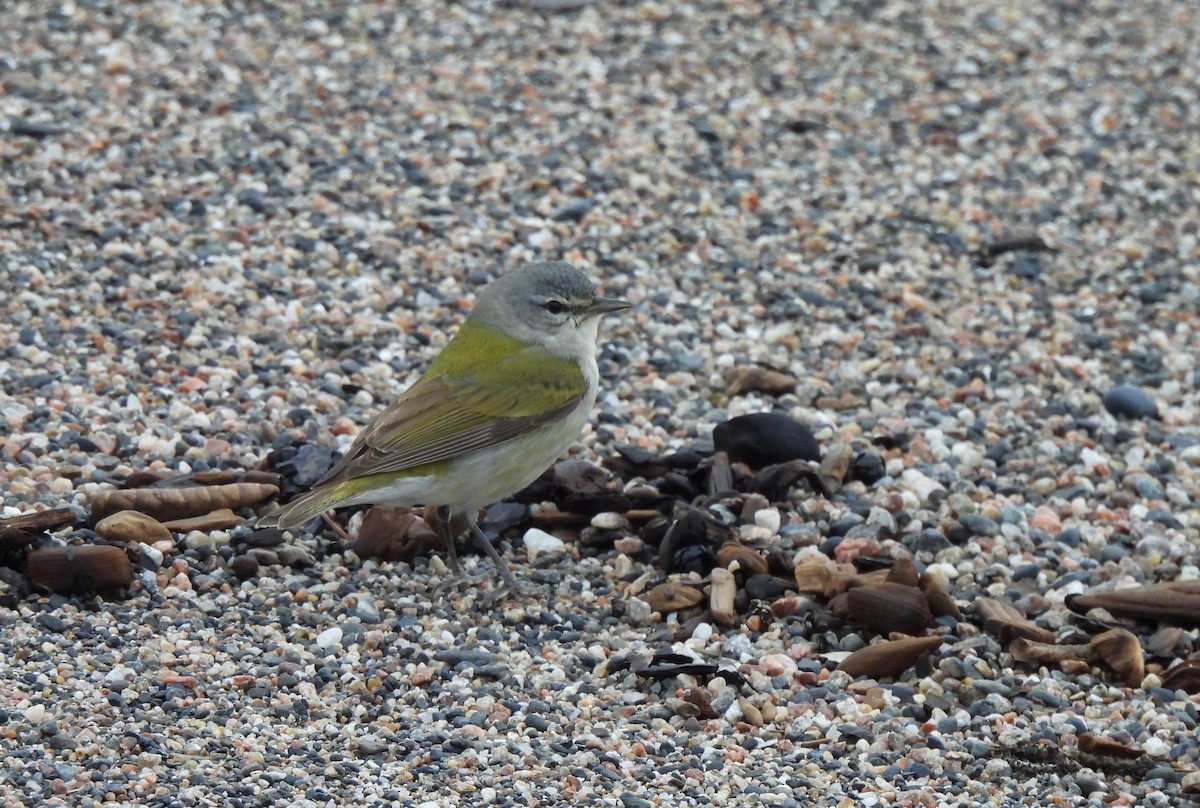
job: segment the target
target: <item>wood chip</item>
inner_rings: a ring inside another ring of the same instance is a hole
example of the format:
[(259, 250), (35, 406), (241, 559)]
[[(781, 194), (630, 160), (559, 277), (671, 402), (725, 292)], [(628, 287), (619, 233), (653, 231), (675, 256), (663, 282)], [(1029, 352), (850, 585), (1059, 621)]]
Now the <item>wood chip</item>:
[(32, 586), (60, 593), (115, 589), (129, 586), (132, 581), (132, 565), (123, 547), (111, 545), (72, 545), (35, 549), (26, 554), (27, 571)]
[(48, 510), (28, 513), (6, 518), (0, 520), (0, 550), (12, 550), (21, 548), (31, 543), (42, 534), (77, 525), (79, 519), (74, 509), (68, 508), (56, 508)]
[(793, 571), (798, 591), (802, 594), (829, 599), (838, 593), (838, 579), (835, 570), (831, 565), (819, 561), (814, 563), (810, 562), (795, 566)]

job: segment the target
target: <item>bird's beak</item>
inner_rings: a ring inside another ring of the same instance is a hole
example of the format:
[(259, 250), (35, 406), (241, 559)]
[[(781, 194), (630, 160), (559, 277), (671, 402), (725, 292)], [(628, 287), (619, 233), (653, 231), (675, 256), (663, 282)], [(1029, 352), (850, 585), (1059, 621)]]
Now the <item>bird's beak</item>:
[(596, 296), (585, 312), (590, 315), (600, 315), (618, 311), (631, 307), (630, 303), (624, 300)]

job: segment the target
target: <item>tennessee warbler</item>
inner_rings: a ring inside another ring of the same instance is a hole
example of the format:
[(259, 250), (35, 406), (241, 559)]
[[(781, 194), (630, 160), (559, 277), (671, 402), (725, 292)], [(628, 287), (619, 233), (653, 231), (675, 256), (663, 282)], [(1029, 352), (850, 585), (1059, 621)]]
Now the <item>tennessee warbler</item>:
[(479, 509), (526, 487), (546, 470), (578, 435), (589, 416), (597, 394), (599, 374), (595, 357), (600, 316), (629, 307), (626, 301), (599, 297), (586, 274), (564, 262), (533, 263), (500, 276), (479, 292), (474, 309), (422, 377), (360, 433), (346, 454), (313, 488), (285, 505), (275, 521), (280, 528), (295, 527), (330, 509), (351, 505), (436, 506), (442, 535), (453, 568), (457, 568), (454, 539), (469, 529), (513, 588), (520, 588), (476, 523)]

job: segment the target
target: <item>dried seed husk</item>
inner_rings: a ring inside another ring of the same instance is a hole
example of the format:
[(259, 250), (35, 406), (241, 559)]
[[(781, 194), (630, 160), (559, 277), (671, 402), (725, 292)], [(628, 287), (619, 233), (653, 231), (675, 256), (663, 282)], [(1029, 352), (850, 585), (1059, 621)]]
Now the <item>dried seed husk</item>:
[(391, 561), (411, 561), (417, 557), (427, 555), (439, 547), (441, 543), (435, 530), (417, 514), (409, 510), (388, 506), (373, 506), (365, 515), (352, 548), (359, 557)]
[(974, 604), (982, 620), (999, 619), (1022, 621), (1026, 619), (1024, 614), (1011, 602), (987, 597), (979, 597), (974, 600)]
[(162, 524), (173, 532), (186, 533), (196, 530), (202, 531), (221, 530), (231, 528), (243, 524), (247, 520), (228, 508), (223, 508), (200, 516), (168, 521)]
[(1023, 639), (1042, 644), (1053, 644), (1057, 638), (1054, 633), (1027, 621), (1015, 621), (999, 619), (985, 620), (983, 629), (997, 638), (1003, 645), (1008, 645), (1019, 639)]
[(1145, 677), (1145, 670), (1143, 653), (1137, 636), (1124, 629), (1111, 629), (1091, 639), (1091, 646), (1097, 655), (1130, 687), (1140, 686)]
[(35, 549), (26, 554), (27, 571), (31, 585), (61, 593), (114, 589), (129, 586), (132, 580), (132, 564), (124, 549), (114, 545), (72, 545)]
[(1177, 656), (1175, 652), (1184, 636), (1184, 630), (1177, 626), (1164, 626), (1149, 637), (1145, 643), (1145, 650), (1152, 655), (1161, 658), (1173, 659)]
[(1161, 677), (1162, 686), (1170, 690), (1182, 690), (1190, 695), (1200, 693), (1200, 658), (1193, 657), (1185, 660), (1164, 672)]
[(920, 575), (912, 558), (907, 556), (895, 559), (886, 573), (885, 581), (912, 587), (919, 587)]
[(748, 576), (766, 573), (769, 568), (767, 559), (759, 552), (738, 542), (734, 541), (723, 544), (717, 548), (716, 555), (717, 562), (723, 567), (727, 568), (735, 561), (738, 565), (738, 569)]
[(697, 606), (703, 601), (704, 596), (700, 589), (693, 586), (689, 586), (677, 581), (668, 581), (655, 587), (646, 594), (645, 599), (650, 606), (652, 610), (663, 614)]
[(839, 664), (837, 670), (843, 671), (854, 677), (867, 676), (878, 679), (896, 676), (916, 663), (922, 654), (930, 652), (941, 646), (943, 639), (939, 636), (929, 636), (880, 642), (857, 650)]
[(974, 602), (981, 619), (984, 630), (1000, 639), (1002, 643), (1009, 644), (1020, 638), (1026, 639), (1039, 644), (1053, 644), (1056, 638), (1054, 633), (1039, 627), (1027, 620), (1017, 607), (1009, 602), (991, 598), (977, 598)]
[(874, 586), (857, 587), (846, 591), (846, 613), (850, 619), (866, 625), (883, 634), (895, 632), (913, 635), (922, 634), (928, 627), (932, 618), (925, 595), (915, 588), (887, 582)]
[(1021, 637), (1013, 640), (1009, 647), (1009, 651), (1015, 660), (1023, 662), (1033, 662), (1041, 664), (1057, 664), (1070, 661), (1079, 661), (1092, 662), (1097, 656), (1090, 645), (1059, 645), (1041, 642)]
[(850, 446), (842, 444), (830, 448), (822, 458), (818, 471), (818, 480), (827, 495), (831, 495), (840, 490), (844, 483), (846, 475), (850, 467), (854, 453)]
[(1101, 608), (1118, 617), (1124, 617), (1152, 622), (1159, 621), (1190, 626), (1200, 626), (1200, 580), (1191, 580), (1160, 583), (1107, 592), (1069, 596), (1066, 600), (1067, 606), (1073, 611), (1084, 614), (1094, 608)]
[(729, 385), (727, 394), (731, 397), (747, 391), (757, 391), (772, 395), (782, 395), (793, 391), (799, 380), (789, 372), (761, 363), (748, 365), (736, 366), (726, 371), (725, 378)]
[(963, 621), (963, 616), (954, 598), (947, 592), (939, 588), (929, 589), (924, 593), (932, 615), (936, 617), (947, 616), (959, 621)]

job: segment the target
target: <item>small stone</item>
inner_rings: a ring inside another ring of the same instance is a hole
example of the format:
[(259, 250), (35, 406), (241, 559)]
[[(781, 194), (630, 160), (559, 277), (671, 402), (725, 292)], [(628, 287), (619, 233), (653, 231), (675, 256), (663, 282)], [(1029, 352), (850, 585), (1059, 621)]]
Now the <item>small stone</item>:
[(592, 527), (605, 530), (629, 530), (631, 526), (628, 520), (621, 514), (614, 512), (602, 512), (593, 516), (590, 523)]
[(1051, 507), (1044, 505), (1040, 505), (1035, 511), (1030, 521), (1031, 528), (1038, 529), (1052, 535), (1058, 534), (1062, 528), (1062, 523), (1056, 512)]
[(765, 508), (757, 511), (754, 515), (754, 520), (756, 525), (768, 531), (772, 535), (778, 533), (782, 521), (780, 511), (775, 508)]
[(774, 653), (765, 655), (759, 659), (759, 667), (769, 676), (790, 675), (798, 670), (797, 662), (785, 654)]
[(1139, 418), (1153, 419), (1158, 417), (1158, 411), (1156, 403), (1150, 395), (1139, 388), (1127, 385), (1121, 385), (1114, 388), (1104, 395), (1102, 402), (1105, 409), (1115, 416), (1134, 419)]
[(229, 565), (231, 570), (239, 579), (245, 580), (258, 574), (259, 566), (259, 561), (252, 554), (243, 554), (235, 557), (231, 560)]
[(636, 555), (645, 549), (645, 543), (641, 538), (634, 536), (620, 538), (614, 541), (614, 549), (618, 552), (628, 556)]
[(196, 531), (191, 531), (184, 539), (184, 546), (193, 551), (202, 557), (207, 557), (213, 555), (216, 551), (216, 542), (212, 536), (206, 532)]
[(937, 494), (945, 492), (944, 486), (918, 470), (909, 468), (903, 471), (900, 477), (900, 486), (916, 495), (922, 503), (928, 502)]
[(116, 541), (138, 542), (149, 544), (162, 540), (171, 541), (172, 532), (162, 523), (151, 516), (132, 510), (122, 510), (100, 520), (95, 527), (97, 534), (104, 538)]
[(625, 612), (625, 618), (635, 625), (645, 625), (650, 621), (651, 617), (654, 612), (649, 603), (637, 597), (630, 597), (626, 603)]
[(334, 626), (319, 633), (315, 639), (315, 645), (319, 648), (325, 650), (329, 649), (340, 644), (343, 637), (343, 631), (341, 627)]
[(530, 528), (524, 534), (523, 541), (527, 554), (531, 559), (543, 554), (561, 553), (565, 550), (566, 544), (563, 540), (539, 528)]

